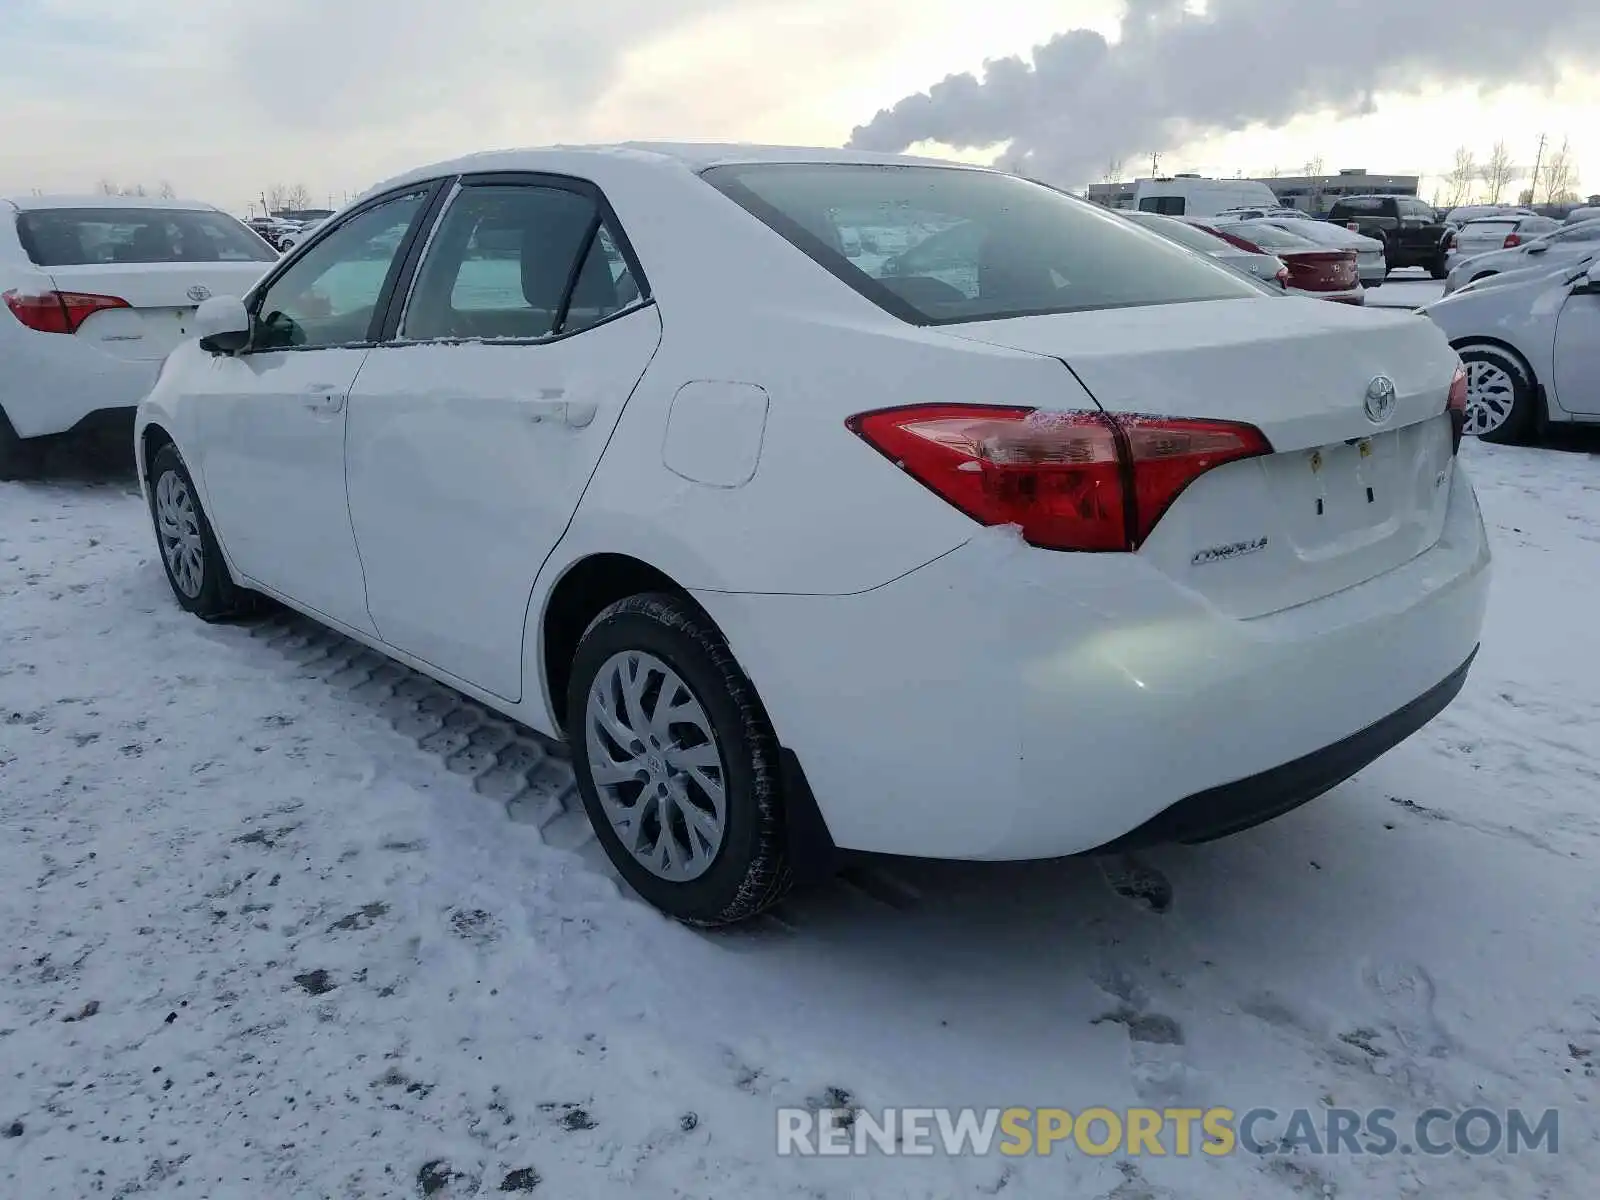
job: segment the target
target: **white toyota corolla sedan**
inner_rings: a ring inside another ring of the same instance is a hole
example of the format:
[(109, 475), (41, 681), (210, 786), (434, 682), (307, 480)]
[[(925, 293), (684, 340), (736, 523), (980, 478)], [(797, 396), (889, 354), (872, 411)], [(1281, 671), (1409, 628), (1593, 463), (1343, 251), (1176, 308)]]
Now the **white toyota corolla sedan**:
[[(161, 554), (180, 605), (211, 620), (266, 593), (568, 745), (595, 834), (630, 885), (669, 914), (706, 925), (749, 917), (845, 849), (968, 859), (1029, 859), (1159, 841), (1204, 841), (1271, 818), (1329, 789), (1428, 722), (1460, 691), (1479, 642), (1490, 558), (1474, 493), (1457, 458), (1466, 380), (1442, 332), (1416, 315), (1287, 298), (1093, 205), (995, 170), (851, 152), (655, 144), (492, 153), (435, 165), (382, 184), (323, 225), (243, 298), (208, 301), (199, 338), (173, 353), (137, 419), (136, 448)], [(919, 274), (885, 266), (925, 239), (967, 224), (976, 232)]]
[(0, 479), (24, 477), (36, 468), (39, 449), (48, 436), (119, 421), (124, 438), (136, 406), (152, 386), (164, 356), (193, 335), (192, 323), (198, 303), (212, 295), (236, 294), (250, 287), (278, 257), (269, 246), (234, 217), (203, 203), (133, 197), (32, 196), (0, 201)]

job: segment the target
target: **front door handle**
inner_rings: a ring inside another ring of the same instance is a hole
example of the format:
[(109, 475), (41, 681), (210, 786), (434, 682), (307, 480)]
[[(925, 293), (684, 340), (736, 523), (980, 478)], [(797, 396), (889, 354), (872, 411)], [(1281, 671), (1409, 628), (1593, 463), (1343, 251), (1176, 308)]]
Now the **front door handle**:
[(344, 395), (336, 392), (321, 395), (310, 398), (305, 401), (305, 407), (310, 411), (321, 414), (336, 414), (342, 411), (344, 406)]

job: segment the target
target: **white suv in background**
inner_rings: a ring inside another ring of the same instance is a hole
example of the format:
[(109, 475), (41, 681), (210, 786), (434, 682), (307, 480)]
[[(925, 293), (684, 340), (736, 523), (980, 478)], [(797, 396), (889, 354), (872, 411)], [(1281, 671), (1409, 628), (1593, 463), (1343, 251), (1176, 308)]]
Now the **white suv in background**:
[(39, 439), (106, 418), (132, 420), (133, 410), (155, 381), (162, 359), (192, 334), (191, 319), (198, 304), (214, 294), (236, 294), (249, 288), (278, 257), (268, 244), (230, 215), (203, 203), (124, 197), (34, 197), (0, 200), (0, 414), (0, 480), (25, 475), (36, 465)]

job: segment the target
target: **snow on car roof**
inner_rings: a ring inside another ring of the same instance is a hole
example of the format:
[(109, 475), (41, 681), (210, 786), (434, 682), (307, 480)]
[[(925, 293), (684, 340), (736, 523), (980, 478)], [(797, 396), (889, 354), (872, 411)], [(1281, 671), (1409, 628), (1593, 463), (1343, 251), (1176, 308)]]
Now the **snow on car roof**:
[(73, 195), (59, 194), (55, 195), (31, 195), (0, 198), (19, 211), (28, 211), (70, 208), (117, 209), (152, 209), (217, 210), (214, 204), (187, 199), (93, 194)]
[(988, 171), (986, 167), (934, 158), (860, 151), (838, 148), (707, 142), (634, 141), (609, 144), (562, 144), (481, 152), (416, 168), (372, 186), (364, 195), (370, 195), (412, 182), (463, 172), (547, 170), (562, 162), (570, 169), (574, 159), (591, 158), (597, 163), (622, 159), (640, 165), (697, 172), (716, 165), (763, 163), (828, 163), (878, 165), (915, 164)]

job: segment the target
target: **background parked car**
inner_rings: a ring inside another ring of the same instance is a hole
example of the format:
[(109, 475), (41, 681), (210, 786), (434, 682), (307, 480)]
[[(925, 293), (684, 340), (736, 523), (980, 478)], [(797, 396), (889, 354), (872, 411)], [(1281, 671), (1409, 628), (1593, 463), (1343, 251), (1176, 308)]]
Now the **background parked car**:
[(1550, 270), (1524, 270), (1494, 286), (1472, 285), (1421, 309), (1445, 332), (1467, 368), (1467, 410), (1464, 431), (1492, 442), (1521, 442), (1536, 436), (1541, 423), (1600, 421), (1600, 265), (1593, 254)]
[(1445, 249), (1446, 225), (1439, 222), (1432, 207), (1414, 197), (1383, 195), (1341, 197), (1331, 206), (1327, 220), (1332, 223), (1345, 225), (1354, 231), (1383, 242), (1388, 270), (1415, 267), (1425, 267), (1434, 279), (1446, 277)]
[(1150, 213), (1131, 211), (1120, 214), (1129, 220), (1170, 240), (1248, 274), (1283, 291), (1289, 287), (1289, 272), (1287, 266), (1274, 255), (1262, 252), (1245, 250), (1217, 234), (1192, 222)]
[(1537, 237), (1553, 232), (1561, 227), (1561, 222), (1540, 215), (1511, 213), (1471, 219), (1446, 235), (1446, 265), (1452, 269), (1459, 261), (1497, 250), (1515, 248)]
[(1515, 213), (1527, 215), (1535, 215), (1530, 208), (1516, 206), (1505, 204), (1472, 204), (1451, 208), (1443, 218), (1443, 223), (1456, 230), (1468, 222), (1485, 217), (1492, 217)]
[(1288, 290), (1292, 294), (1356, 305), (1364, 304), (1365, 299), (1357, 268), (1357, 253), (1354, 249), (1330, 247), (1264, 222), (1219, 222), (1200, 225), (1212, 230), (1240, 248), (1251, 252), (1274, 255), (1284, 263), (1289, 273)]
[(1543, 264), (1554, 270), (1568, 261), (1575, 261), (1593, 253), (1600, 242), (1600, 219), (1556, 227), (1553, 231), (1504, 249), (1496, 249), (1474, 256), (1458, 255), (1445, 282), (1444, 293), (1449, 296), (1468, 284)]
[(1566, 216), (1565, 222), (1569, 224), (1576, 224), (1600, 219), (1600, 206), (1584, 206), (1573, 210)]
[(36, 466), (42, 438), (99, 423), (131, 422), (132, 411), (150, 388), (166, 355), (190, 336), (196, 305), (210, 296), (246, 291), (277, 257), (273, 249), (230, 214), (198, 202), (121, 197), (31, 196), (0, 202), (0, 479), (26, 475)]
[(322, 224), (322, 220), (313, 220), (299, 224), (297, 228), (286, 231), (278, 238), (278, 249), (283, 253), (287, 253), (311, 234)]
[(1248, 224), (1267, 224), (1323, 246), (1352, 250), (1356, 253), (1357, 273), (1364, 288), (1380, 287), (1385, 281), (1388, 271), (1384, 242), (1350, 230), (1346, 227), (1308, 217), (1290, 210), (1291, 215), (1264, 216), (1256, 218), (1240, 217)]

